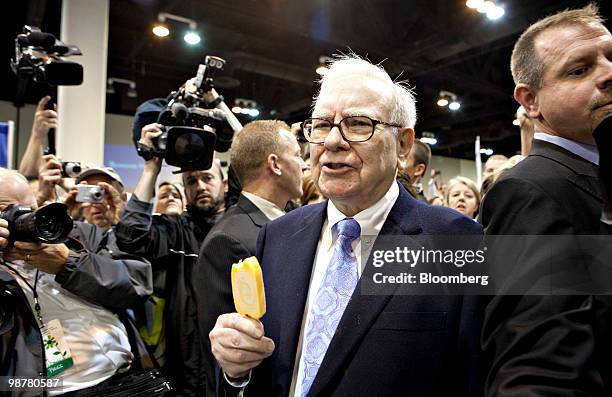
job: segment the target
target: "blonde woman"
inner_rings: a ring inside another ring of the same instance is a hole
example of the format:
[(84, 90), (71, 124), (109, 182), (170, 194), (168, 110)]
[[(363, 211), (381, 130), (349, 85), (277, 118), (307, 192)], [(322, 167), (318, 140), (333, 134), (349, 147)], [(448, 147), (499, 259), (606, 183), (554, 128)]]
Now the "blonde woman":
[(460, 176), (457, 176), (449, 181), (445, 197), (446, 202), (448, 207), (454, 209), (471, 218), (475, 218), (478, 212), (481, 199), (479, 191), (475, 183), (471, 179)]

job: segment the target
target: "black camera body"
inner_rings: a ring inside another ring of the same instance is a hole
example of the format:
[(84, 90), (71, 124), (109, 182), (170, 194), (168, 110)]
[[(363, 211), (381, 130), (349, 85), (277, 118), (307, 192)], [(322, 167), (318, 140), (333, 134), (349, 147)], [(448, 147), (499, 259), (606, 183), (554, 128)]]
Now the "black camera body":
[(15, 40), (15, 58), (11, 60), (11, 68), (18, 77), (24, 79), (32, 78), (36, 82), (54, 86), (65, 85), (81, 85), (83, 78), (83, 67), (79, 63), (64, 60), (63, 57), (82, 54), (79, 48), (73, 45), (68, 45), (55, 38), (52, 34), (41, 32), (39, 28), (26, 25), (23, 29), (23, 33), (18, 35)]
[(66, 241), (73, 227), (73, 221), (67, 213), (67, 205), (60, 203), (52, 203), (34, 211), (30, 206), (19, 204), (12, 204), (0, 212), (0, 218), (8, 221), (9, 239), (10, 244), (15, 241), (30, 242), (36, 242), (52, 244), (58, 244)]
[(233, 133), (228, 137), (219, 137), (227, 118), (223, 111), (214, 108), (223, 100), (222, 96), (211, 102), (207, 102), (203, 96), (214, 88), (213, 76), (216, 71), (223, 68), (225, 62), (222, 58), (211, 56), (206, 56), (205, 63), (199, 65), (196, 77), (189, 80), (177, 91), (172, 92), (167, 99), (167, 105), (158, 115), (157, 122), (165, 127), (162, 134), (154, 140), (154, 149), (137, 143), (137, 150), (139, 155), (147, 160), (154, 156), (164, 158), (167, 164), (179, 167), (181, 171), (209, 169), (212, 165), (215, 148), (219, 151), (228, 151)]

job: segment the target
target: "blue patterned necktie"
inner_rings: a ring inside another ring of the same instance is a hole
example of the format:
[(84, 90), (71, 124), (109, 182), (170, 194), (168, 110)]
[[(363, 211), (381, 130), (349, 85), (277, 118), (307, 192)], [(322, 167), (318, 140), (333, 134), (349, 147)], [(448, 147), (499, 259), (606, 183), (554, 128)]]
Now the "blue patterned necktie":
[(358, 281), (358, 264), (351, 243), (360, 236), (361, 230), (359, 223), (354, 218), (345, 218), (337, 223), (338, 238), (334, 245), (333, 253), (321, 285), (318, 290), (313, 304), (310, 311), (309, 320), (305, 329), (303, 349), (301, 360), (301, 370), (303, 374), (301, 386), (301, 396), (307, 395), (321, 364), (341, 318)]

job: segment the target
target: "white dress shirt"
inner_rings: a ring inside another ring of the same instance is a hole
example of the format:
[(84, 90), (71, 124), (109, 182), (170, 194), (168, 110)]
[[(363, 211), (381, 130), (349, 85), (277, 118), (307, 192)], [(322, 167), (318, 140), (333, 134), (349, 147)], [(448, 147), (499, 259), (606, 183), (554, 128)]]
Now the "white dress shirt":
[(252, 193), (251, 193), (242, 190), (241, 194), (245, 196), (250, 201), (270, 220), (276, 219), (285, 214), (285, 211), (277, 206), (277, 205)]
[[(117, 316), (109, 310), (78, 297), (61, 287), (55, 280), (55, 276), (40, 271), (36, 289), (40, 305), (43, 321), (47, 324), (50, 320), (58, 319), (61, 323), (65, 339), (72, 356), (74, 365), (53, 377), (61, 379), (63, 384), (62, 388), (49, 388), (48, 393), (52, 396), (93, 386), (111, 377), (121, 369), (127, 369), (133, 358), (131, 351), (126, 329)], [(11, 262), (12, 267), (34, 287), (36, 269), (20, 261)], [(33, 291), (20, 277), (14, 276), (25, 294), (31, 307), (34, 308)]]
[(597, 147), (594, 145), (589, 145), (558, 136), (551, 135), (546, 133), (536, 132), (533, 139), (544, 141), (557, 145), (586, 160), (596, 165), (599, 165), (599, 153)]
[[(347, 217), (329, 200), (327, 208), (327, 217), (322, 228), (313, 266), (306, 305), (302, 321), (291, 386), (290, 396), (301, 396), (302, 373), (300, 366), (305, 326), (309, 318), (311, 308), (314, 302), (318, 290), (325, 276), (326, 270), (333, 253), (333, 248), (337, 238), (337, 231), (332, 227), (338, 222)], [(362, 244), (364, 257), (367, 258), (374, 242), (399, 195), (399, 188), (395, 180), (385, 195), (372, 206), (360, 212), (353, 217), (359, 224), (361, 228), (361, 237), (352, 242), (352, 247), (357, 259), (359, 276), (361, 276), (366, 261), (362, 261)]]

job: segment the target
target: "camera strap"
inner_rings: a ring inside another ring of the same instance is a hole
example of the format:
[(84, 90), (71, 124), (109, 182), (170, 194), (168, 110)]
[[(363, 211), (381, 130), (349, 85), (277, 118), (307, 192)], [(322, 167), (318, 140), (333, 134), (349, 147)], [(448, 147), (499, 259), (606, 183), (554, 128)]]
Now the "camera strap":
[(9, 269), (25, 283), (32, 291), (34, 302), (35, 315), (39, 325), (45, 353), (47, 377), (52, 377), (73, 366), (74, 364), (70, 350), (65, 340), (62, 325), (58, 319), (54, 319), (45, 324), (41, 314), (41, 307), (36, 289), (39, 278), (39, 268), (36, 272), (33, 286), (14, 268), (6, 263), (3, 258), (0, 263)]
[(41, 313), (41, 307), (39, 302), (38, 295), (36, 290), (39, 277), (39, 271), (37, 268), (36, 271), (34, 284), (33, 286), (14, 268), (6, 263), (6, 262), (3, 258), (1, 264), (9, 269), (17, 276), (32, 290), (34, 302), (35, 303), (34, 307), (36, 314), (36, 318), (39, 323), (39, 326), (43, 326), (44, 324)]

